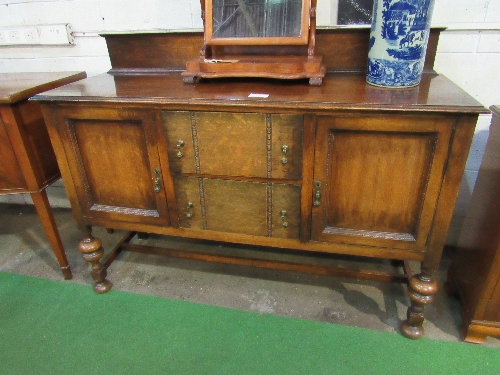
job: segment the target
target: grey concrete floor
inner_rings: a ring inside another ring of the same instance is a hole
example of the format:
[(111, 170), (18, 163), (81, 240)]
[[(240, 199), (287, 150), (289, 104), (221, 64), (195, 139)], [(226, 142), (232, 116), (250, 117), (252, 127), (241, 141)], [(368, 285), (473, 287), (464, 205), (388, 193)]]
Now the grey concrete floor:
[[(359, 327), (389, 332), (398, 332), (400, 321), (404, 319), (409, 301), (404, 284), (372, 281), (262, 269), (173, 258), (162, 256), (123, 252), (108, 269), (108, 278), (113, 284), (113, 289), (218, 306)], [(0, 204), (0, 271), (10, 272), (53, 280), (64, 281), (59, 268), (34, 209), (31, 205)], [(233, 254), (241, 256), (277, 258), (292, 261), (298, 260), (314, 264), (318, 262), (355, 268), (397, 271), (387, 260), (370, 260), (333, 256), (307, 256), (285, 251), (270, 254), (266, 249), (156, 236), (152, 236), (143, 243), (197, 251)], [(459, 300), (444, 293), (443, 285), (452, 254), (445, 252), (438, 275), (440, 288), (434, 303), (426, 308), (424, 328), (427, 338), (457, 342), (461, 340), (459, 328), (461, 322)], [(54, 213), (61, 237), (73, 274), (73, 279), (65, 282), (92, 285), (88, 264), (81, 259), (77, 246), (81, 238), (69, 209), (55, 208)], [(109, 235), (104, 228), (95, 228), (93, 233), (103, 241), (103, 246), (108, 252), (124, 234), (121, 230)], [(484, 346), (500, 348), (500, 338), (488, 338)]]

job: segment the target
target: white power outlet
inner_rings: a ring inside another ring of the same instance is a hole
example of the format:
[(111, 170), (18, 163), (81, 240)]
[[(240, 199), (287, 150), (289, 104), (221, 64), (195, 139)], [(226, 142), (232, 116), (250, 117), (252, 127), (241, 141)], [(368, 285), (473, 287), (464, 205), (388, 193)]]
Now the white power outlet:
[(21, 36), (21, 32), (17, 30), (10, 30), (8, 34), (8, 40), (13, 44), (17, 43), (22, 41)]
[(24, 30), (24, 40), (27, 42), (39, 42), (39, 37), (38, 32), (36, 28), (32, 28), (34, 29), (28, 29)]
[(24, 26), (14, 26), (6, 28), (0, 28), (0, 45), (70, 45), (74, 44), (74, 38), (71, 32), (71, 26), (68, 24), (52, 24), (48, 25)]

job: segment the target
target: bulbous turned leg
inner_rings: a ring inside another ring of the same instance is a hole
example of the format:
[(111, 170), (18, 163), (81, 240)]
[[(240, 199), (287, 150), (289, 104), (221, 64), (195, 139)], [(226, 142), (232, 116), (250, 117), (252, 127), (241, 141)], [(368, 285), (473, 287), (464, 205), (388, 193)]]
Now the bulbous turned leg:
[(107, 271), (99, 262), (104, 253), (101, 240), (98, 238), (94, 238), (90, 233), (86, 233), (85, 238), (80, 242), (79, 247), (83, 259), (91, 264), (91, 275), (96, 284), (94, 286), (94, 291), (99, 294), (105, 293), (111, 289), (112, 283), (106, 279)]
[(402, 322), (401, 329), (404, 336), (413, 339), (418, 339), (424, 336), (423, 322), (424, 320), (424, 309), (425, 305), (432, 303), (435, 295), (438, 289), (437, 281), (431, 277), (429, 273), (423, 272), (413, 276), (410, 280), (407, 291), (411, 304), (407, 311), (407, 320)]

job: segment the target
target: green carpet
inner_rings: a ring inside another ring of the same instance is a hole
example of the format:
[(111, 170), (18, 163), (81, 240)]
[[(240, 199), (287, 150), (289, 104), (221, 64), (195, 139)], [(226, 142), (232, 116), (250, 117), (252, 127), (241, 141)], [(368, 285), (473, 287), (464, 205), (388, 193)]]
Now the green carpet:
[(0, 374), (46, 374), (50, 375), (99, 374), (315, 374), (500, 374), (500, 350), (463, 343), (454, 343), (425, 339), (413, 341), (396, 334), (228, 309), (123, 292), (113, 290), (103, 295), (96, 295), (89, 286), (79, 285), (68, 282), (57, 282), (0, 272)]

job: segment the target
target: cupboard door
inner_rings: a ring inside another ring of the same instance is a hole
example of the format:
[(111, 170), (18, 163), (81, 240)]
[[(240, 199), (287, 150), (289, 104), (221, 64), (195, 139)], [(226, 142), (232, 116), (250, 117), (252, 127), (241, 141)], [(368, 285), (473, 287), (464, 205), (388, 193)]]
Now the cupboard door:
[(180, 226), (185, 228), (200, 229), (260, 236), (269, 236), (283, 238), (298, 238), (299, 232), (300, 210), (300, 186), (296, 185), (274, 184), (178, 176), (174, 181), (175, 186)]
[(2, 190), (21, 189), (25, 189), (26, 185), (18, 163), (4, 124), (0, 116), (0, 194)]
[(312, 240), (348, 243), (361, 245), (384, 246), (414, 250), (424, 250), (431, 225), (442, 179), (453, 123), (448, 119), (437, 117), (425, 119), (402, 115), (374, 117), (319, 117), (315, 149), (314, 188), (320, 195), (314, 198), (312, 217)]
[(249, 113), (163, 111), (164, 127), (168, 142), (170, 168), (173, 173), (193, 173), (216, 176), (234, 176), (291, 179), (300, 181), (302, 166), (302, 127), (303, 117), (298, 115)]
[(105, 109), (87, 109), (78, 107), (58, 112), (59, 128), (62, 137), (66, 138), (64, 145), (73, 180), (84, 216), (88, 218), (107, 218), (113, 220), (151, 224), (167, 224), (167, 212), (166, 199), (162, 182), (163, 175), (159, 159), (157, 143), (156, 113), (137, 110)]

